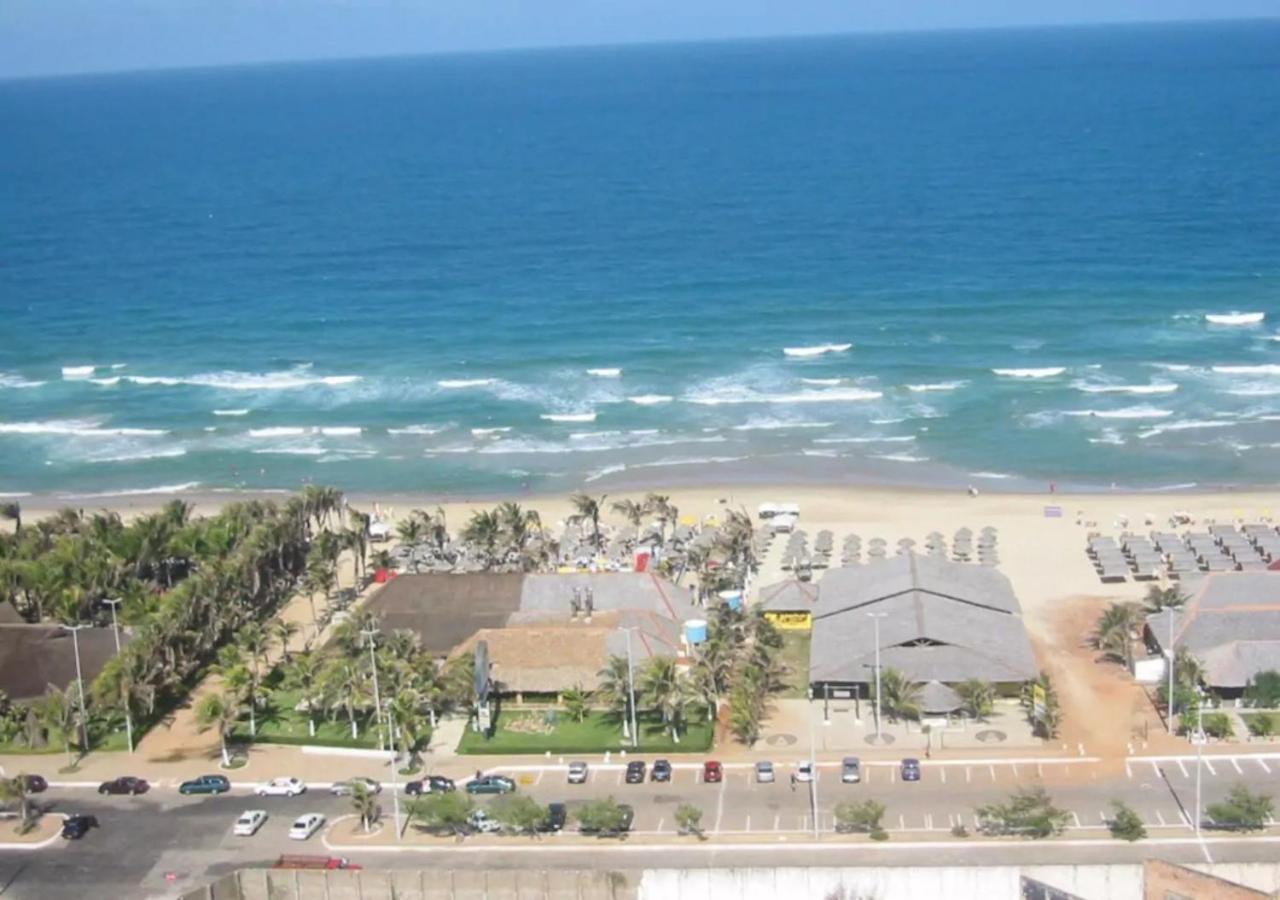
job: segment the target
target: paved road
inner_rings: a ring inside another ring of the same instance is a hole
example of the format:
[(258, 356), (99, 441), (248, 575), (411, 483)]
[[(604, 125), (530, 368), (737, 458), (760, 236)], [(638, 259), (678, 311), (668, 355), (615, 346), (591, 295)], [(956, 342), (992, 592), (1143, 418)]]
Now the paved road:
[[(921, 782), (903, 784), (895, 764), (866, 763), (862, 784), (841, 785), (836, 765), (821, 767), (817, 787), (818, 827), (831, 831), (834, 805), (842, 800), (872, 797), (887, 805), (885, 824), (893, 836), (888, 845), (811, 845), (813, 800), (806, 785), (790, 786), (789, 769), (780, 766), (776, 784), (758, 784), (750, 767), (727, 767), (722, 784), (705, 784), (699, 767), (678, 767), (670, 784), (625, 785), (620, 766), (592, 765), (588, 785), (568, 786), (563, 769), (552, 767), (514, 772), (523, 790), (543, 802), (564, 801), (573, 807), (588, 799), (611, 795), (636, 807), (635, 835), (625, 844), (574, 845), (554, 838), (535, 844), (513, 839), (497, 851), (474, 842), (411, 852), (339, 851), (370, 867), (416, 868), (425, 864), (463, 868), (704, 866), (747, 865), (972, 864), (976, 862), (1131, 861), (1153, 853), (1178, 861), (1273, 860), (1278, 848), (1272, 839), (1197, 842), (1185, 812), (1194, 809), (1195, 757), (1132, 761), (1124, 773), (1107, 772), (1090, 762), (925, 764)], [(316, 786), (298, 798), (258, 798), (245, 785), (222, 797), (181, 797), (171, 785), (159, 785), (142, 798), (99, 797), (92, 788), (55, 785), (41, 798), (57, 812), (91, 812), (103, 825), (80, 842), (58, 842), (47, 849), (0, 851), (0, 897), (81, 898), (91, 896), (164, 896), (240, 867), (268, 865), (283, 852), (327, 853), (324, 835), (303, 843), (286, 839), (292, 818), (314, 810), (333, 818), (351, 814), (351, 802)], [(1123, 799), (1140, 813), (1156, 842), (1132, 847), (1105, 838), (1071, 844), (990, 845), (976, 839), (959, 846), (921, 848), (920, 842), (942, 838), (958, 821), (972, 826), (975, 805), (1002, 799), (1018, 786), (1042, 782), (1058, 804), (1073, 813), (1073, 829), (1101, 825), (1113, 799)], [(1257, 789), (1273, 783), (1280, 757), (1214, 757), (1202, 771), (1205, 806), (1241, 782)], [(677, 846), (645, 846), (643, 837), (675, 833), (674, 809), (686, 801), (701, 807), (705, 829), (752, 846), (731, 846), (713, 841)], [(230, 827), (239, 813), (248, 808), (266, 808), (271, 818), (253, 838), (233, 838)], [(384, 810), (390, 815), (391, 801), (384, 791)]]

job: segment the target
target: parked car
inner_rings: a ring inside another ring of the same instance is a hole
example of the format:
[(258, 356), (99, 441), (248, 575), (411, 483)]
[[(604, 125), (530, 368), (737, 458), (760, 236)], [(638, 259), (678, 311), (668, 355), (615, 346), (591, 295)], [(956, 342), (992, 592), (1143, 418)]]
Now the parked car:
[(298, 796), (307, 790), (306, 784), (296, 777), (284, 776), (275, 778), (258, 785), (255, 789), (255, 794), (259, 796)]
[(17, 777), (23, 784), (27, 793), (41, 793), (48, 789), (48, 784), (45, 778), (39, 775), (29, 774), (22, 774)]
[(122, 776), (115, 779), (104, 782), (98, 788), (98, 794), (125, 795), (137, 795), (146, 793), (149, 789), (149, 783), (144, 779), (132, 776)]
[(611, 837), (629, 832), (634, 820), (634, 808), (627, 804), (618, 804), (623, 814), (623, 818), (619, 828), (605, 830), (590, 828), (583, 826), (579, 826), (579, 833), (587, 835), (594, 835), (604, 837)]
[(720, 783), (723, 779), (723, 767), (721, 763), (717, 761), (708, 761), (704, 763), (703, 774), (703, 780), (707, 783)]
[(236, 821), (232, 831), (235, 836), (252, 836), (258, 831), (268, 818), (267, 812), (260, 810), (250, 810), (243, 813)]
[(455, 781), (446, 777), (437, 775), (431, 775), (424, 779), (411, 781), (405, 785), (405, 794), (412, 796), (431, 793), (451, 792), (456, 789)]
[(567, 819), (567, 809), (564, 803), (553, 802), (547, 805), (548, 814), (546, 819), (543, 824), (539, 826), (538, 830), (542, 832), (560, 832), (566, 823)]
[(65, 817), (61, 833), (61, 838), (69, 840), (77, 840), (83, 837), (92, 828), (100, 827), (96, 816), (81, 814), (73, 814)]
[(802, 783), (809, 783), (815, 781), (815, 771), (814, 764), (809, 761), (800, 763), (795, 774), (795, 781)]
[(756, 783), (774, 783), (775, 779), (775, 773), (773, 763), (769, 761), (760, 761), (755, 764)]
[(383, 786), (374, 779), (363, 776), (357, 776), (345, 781), (333, 783), (330, 788), (331, 795), (342, 796), (353, 794), (357, 784), (362, 785), (370, 793), (377, 794), (381, 792)]
[(272, 868), (279, 869), (349, 870), (362, 870), (362, 865), (351, 863), (345, 858), (339, 857), (297, 855), (281, 855)]
[(498, 775), (484, 775), (467, 782), (465, 788), (468, 794), (501, 794), (514, 791), (516, 787), (515, 782), (509, 777)]
[(474, 809), (468, 817), (468, 824), (473, 831), (485, 834), (497, 833), (502, 830), (502, 824), (488, 814), (484, 809)]
[(651, 780), (655, 782), (670, 782), (672, 775), (672, 767), (670, 762), (665, 759), (657, 759), (653, 764), (651, 772)]
[(921, 769), (918, 759), (910, 758), (902, 759), (901, 766), (901, 777), (904, 782), (912, 782), (919, 781), (921, 777)]
[(193, 779), (182, 782), (179, 787), (179, 793), (184, 795), (203, 794), (219, 794), (229, 791), (231, 787), (229, 780), (223, 775), (203, 775)]
[(847, 757), (842, 760), (841, 781), (847, 784), (859, 783), (861, 779), (860, 760), (856, 757)]
[(296, 819), (290, 829), (288, 835), (291, 840), (307, 840), (325, 824), (325, 815), (318, 813), (308, 813)]
[(646, 765), (644, 761), (635, 760), (628, 763), (626, 767), (625, 776), (625, 782), (628, 784), (637, 784), (645, 782), (645, 775)]
[(567, 779), (569, 784), (583, 784), (587, 782), (588, 778), (588, 767), (586, 762), (577, 761), (569, 764)]

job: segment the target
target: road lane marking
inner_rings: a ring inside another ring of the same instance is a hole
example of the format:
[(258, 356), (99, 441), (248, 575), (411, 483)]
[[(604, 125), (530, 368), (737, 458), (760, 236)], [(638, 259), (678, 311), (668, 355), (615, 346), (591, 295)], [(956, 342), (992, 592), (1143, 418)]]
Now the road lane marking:
[(1166, 823), (1162, 814), (1158, 809), (1156, 815), (1160, 826), (1165, 826)]
[(939, 769), (939, 775), (940, 773), (942, 783), (946, 784), (946, 770), (946, 768)]
[(665, 822), (665, 817), (660, 817), (656, 830), (660, 833)]
[(925, 815), (926, 829), (933, 830), (933, 823), (932, 814), (926, 813)]
[(1153, 773), (1153, 777), (1160, 778), (1161, 776), (1161, 771), (1159, 767), (1154, 761), (1150, 763)]
[(781, 814), (780, 813), (775, 816), (774, 831), (780, 831)]
[(967, 783), (971, 781), (971, 771), (970, 767), (966, 766), (965, 769), (965, 779)]
[(1071, 814), (1077, 828), (1082, 827), (1079, 817), (1073, 810)]
[(1042, 777), (1043, 773), (1042, 772), (1042, 766), (1038, 761), (1036, 764), (1037, 777)]
[(1182, 775), (1185, 778), (1189, 776), (1188, 771), (1180, 758), (1177, 762)]
[(543, 778), (546, 773), (544, 772), (539, 772), (534, 782), (535, 786), (540, 784)]
[(725, 782), (722, 781), (718, 792), (716, 818), (714, 829), (717, 834), (720, 830), (724, 810)]
[(1217, 773), (1209, 759), (1203, 759), (1203, 764), (1207, 767), (1210, 774), (1216, 776)]
[(1254, 760), (1258, 765), (1262, 767), (1265, 772), (1269, 774), (1271, 770), (1268, 764), (1262, 759), (1259, 758)]
[(1244, 774), (1243, 770), (1236, 759), (1234, 757), (1230, 760), (1235, 768), (1238, 774), (1242, 775)]
[(903, 814), (899, 814), (900, 825), (900, 829), (905, 830), (906, 826), (905, 825), (905, 818)]
[(988, 766), (990, 777), (993, 782), (997, 780), (995, 768), (993, 764)]

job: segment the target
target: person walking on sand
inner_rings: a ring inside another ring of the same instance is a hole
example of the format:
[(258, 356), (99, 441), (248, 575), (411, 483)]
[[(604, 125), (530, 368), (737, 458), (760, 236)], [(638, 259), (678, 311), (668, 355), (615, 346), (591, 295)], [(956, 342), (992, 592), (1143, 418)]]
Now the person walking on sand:
[(797, 777), (793, 771), (790, 775), (790, 788), (793, 793), (796, 789)]

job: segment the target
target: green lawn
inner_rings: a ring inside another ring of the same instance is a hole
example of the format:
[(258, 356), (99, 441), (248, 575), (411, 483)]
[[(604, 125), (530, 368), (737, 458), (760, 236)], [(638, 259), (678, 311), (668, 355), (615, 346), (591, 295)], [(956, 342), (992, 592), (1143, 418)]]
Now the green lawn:
[[(53, 755), (66, 753), (61, 732), (52, 733), (49, 743), (42, 747), (32, 747), (20, 741), (0, 742), (0, 755), (14, 754), (19, 755), (44, 754)], [(91, 736), (93, 741), (92, 752), (105, 752), (124, 751), (128, 750), (127, 737), (122, 725), (119, 730), (104, 734), (94, 734), (91, 728)], [(144, 732), (135, 731), (135, 740), (139, 740)], [(73, 755), (77, 754), (76, 743), (73, 739)]]
[(317, 711), (315, 737), (310, 735), (306, 711), (294, 711), (300, 696), (295, 692), (277, 690), (269, 693), (265, 709), (258, 710), (256, 736), (251, 738), (247, 714), (232, 733), (233, 740), (246, 743), (275, 743), (297, 745), (305, 744), (373, 749), (377, 749), (377, 732), (358, 721), (358, 737), (352, 739), (350, 725), (343, 716), (331, 721), (322, 711)]
[[(459, 754), (543, 754), (597, 753), (631, 748), (623, 741), (620, 724), (603, 712), (592, 712), (580, 723), (561, 712), (551, 712), (555, 723), (548, 734), (509, 730), (512, 724), (526, 720), (543, 721), (546, 711), (512, 711), (501, 713), (494, 735), (489, 739), (469, 729), (458, 745)], [(703, 752), (710, 748), (713, 736), (713, 724), (706, 721), (703, 713), (697, 712), (678, 742), (674, 743), (657, 716), (646, 714), (639, 716), (641, 737), (639, 751), (651, 753)]]
[(780, 631), (783, 641), (779, 659), (786, 667), (787, 673), (784, 677), (786, 688), (777, 695), (784, 698), (806, 698), (809, 685), (809, 658), (811, 639), (811, 633), (807, 631)]

